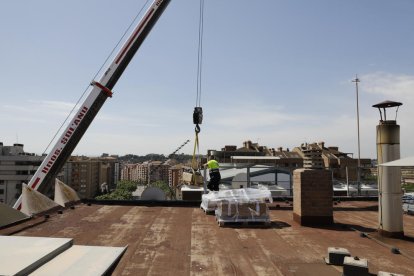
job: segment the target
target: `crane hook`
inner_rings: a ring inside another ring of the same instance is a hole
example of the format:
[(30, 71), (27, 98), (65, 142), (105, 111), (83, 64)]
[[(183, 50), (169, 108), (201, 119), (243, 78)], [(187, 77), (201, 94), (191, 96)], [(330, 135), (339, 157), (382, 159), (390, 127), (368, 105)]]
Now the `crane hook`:
[(203, 112), (202, 107), (196, 107), (194, 108), (193, 117), (193, 123), (196, 125), (195, 130), (196, 133), (199, 133), (201, 130), (199, 125), (202, 123), (203, 117)]

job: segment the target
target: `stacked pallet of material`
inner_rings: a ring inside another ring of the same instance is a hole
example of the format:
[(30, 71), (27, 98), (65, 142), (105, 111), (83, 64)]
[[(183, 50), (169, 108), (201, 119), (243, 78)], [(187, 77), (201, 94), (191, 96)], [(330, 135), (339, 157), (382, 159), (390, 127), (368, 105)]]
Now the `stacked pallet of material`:
[(218, 192), (209, 192), (208, 194), (204, 194), (202, 195), (202, 199), (200, 207), (206, 213), (214, 212), (217, 207), (218, 202), (221, 200), (218, 196)]
[(215, 211), (221, 202), (248, 202), (246, 203), (253, 202), (259, 202), (263, 203), (268, 202), (272, 202), (272, 198), (270, 190), (263, 190), (251, 188), (244, 188), (242, 189), (238, 189), (226, 190), (215, 192), (211, 192), (202, 196), (201, 208), (206, 212), (211, 212)]
[(221, 201), (218, 205), (218, 207), (215, 212), (217, 222), (221, 227), (227, 224), (250, 225), (256, 224), (265, 225), (270, 225), (269, 209), (266, 203), (257, 200), (255, 201), (247, 201), (243, 202), (235, 200), (230, 200), (228, 201)]

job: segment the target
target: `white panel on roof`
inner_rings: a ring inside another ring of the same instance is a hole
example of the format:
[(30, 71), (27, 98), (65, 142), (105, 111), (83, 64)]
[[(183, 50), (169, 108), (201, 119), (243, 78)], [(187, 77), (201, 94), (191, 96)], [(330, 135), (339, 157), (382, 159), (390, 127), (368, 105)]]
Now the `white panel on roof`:
[(103, 275), (122, 255), (126, 249), (126, 247), (113, 247), (91, 246), (80, 246), (74, 245), (69, 249), (62, 253), (58, 256), (35, 271), (31, 275), (53, 276), (57, 275), (64, 276), (80, 275), (84, 276), (91, 275)]
[(380, 164), (378, 165), (381, 166), (388, 166), (403, 167), (407, 167), (414, 166), (414, 156), (410, 156), (412, 157), (408, 157), (392, 161)]
[(34, 237), (12, 236), (0, 236), (0, 275), (26, 275), (42, 264), (48, 261), (55, 256), (68, 248), (72, 245), (72, 239), (64, 238), (48, 238)]

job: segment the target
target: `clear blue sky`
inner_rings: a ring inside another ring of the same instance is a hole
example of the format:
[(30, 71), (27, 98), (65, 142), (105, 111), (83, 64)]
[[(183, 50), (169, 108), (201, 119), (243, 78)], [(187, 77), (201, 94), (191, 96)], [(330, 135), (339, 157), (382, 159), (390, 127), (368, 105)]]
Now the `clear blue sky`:
[[(355, 86), (351, 81), (357, 73), (361, 81), (359, 89), (361, 137), (361, 156), (375, 158), (375, 127), (379, 119), (378, 111), (370, 106), (384, 100), (392, 100), (404, 102), (398, 113), (398, 121), (401, 126), (401, 156), (414, 155), (412, 119), (414, 115), (414, 0), (387, 1), (383, 0), (350, 1), (314, 0), (281, 1), (277, 0), (205, 0), (203, 80), (201, 104), (204, 110), (204, 120), (200, 137), (201, 153), (231, 144), (241, 146), (243, 141), (250, 140), (271, 147), (293, 148), (304, 142), (325, 141), (327, 146), (339, 146), (341, 151), (357, 153), (356, 101)], [(69, 111), (145, 1), (133, 0), (12, 1), (2, 1), (0, 12), (0, 78), (1, 82), (0, 119), (0, 141), (7, 145), (17, 142), (25, 144), (25, 151), (42, 153)], [(199, 0), (173, 0), (114, 89), (114, 97), (108, 100), (73, 154), (99, 155), (103, 152), (114, 154), (172, 153), (184, 140), (194, 138), (192, 116), (196, 95), (196, 80)], [(182, 152), (192, 153), (192, 144), (185, 147)]]

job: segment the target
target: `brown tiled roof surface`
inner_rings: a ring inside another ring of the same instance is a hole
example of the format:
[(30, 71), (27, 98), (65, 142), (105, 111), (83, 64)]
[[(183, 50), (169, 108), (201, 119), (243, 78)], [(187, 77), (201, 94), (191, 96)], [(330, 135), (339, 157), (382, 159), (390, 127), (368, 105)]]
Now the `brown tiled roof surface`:
[[(47, 221), (17, 233), (17, 235), (28, 236), (73, 238), (76, 245), (129, 246), (112, 275), (232, 275), (341, 275), (342, 267), (325, 265), (322, 258), (327, 256), (327, 247), (343, 247), (348, 249), (352, 255), (368, 259), (370, 272), (376, 274), (380, 270), (414, 276), (414, 260), (402, 255), (392, 254), (390, 248), (386, 247), (382, 243), (397, 247), (408, 256), (414, 257), (414, 216), (404, 215), (405, 240), (381, 238), (381, 243), (368, 238), (361, 238), (359, 232), (342, 226), (346, 224), (376, 237), (377, 219), (376, 202), (342, 202), (334, 208), (335, 225), (331, 227), (303, 227), (293, 221), (291, 208), (286, 203), (273, 203), (270, 213), (271, 228), (223, 228), (218, 226), (214, 216), (206, 215), (200, 208), (182, 207), (145, 207), (141, 206), (77, 205), (74, 210), (65, 210), (62, 215), (52, 215)], [(282, 205), (276, 209), (275, 204)]]

